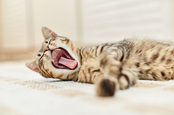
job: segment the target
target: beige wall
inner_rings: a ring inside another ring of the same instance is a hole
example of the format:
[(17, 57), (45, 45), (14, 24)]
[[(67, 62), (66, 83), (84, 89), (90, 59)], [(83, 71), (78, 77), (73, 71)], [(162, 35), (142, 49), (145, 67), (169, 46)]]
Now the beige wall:
[(171, 14), (172, 20), (171, 18), (172, 22), (171, 20), (172, 24), (172, 36), (174, 41), (174, 0), (171, 0)]
[[(2, 31), (2, 27), (1, 29), (2, 25), (1, 27), (2, 22), (1, 21), (1, 17), (0, 20), (0, 49), (2, 45), (2, 35), (1, 37), (2, 33), (1, 34)], [(1, 6), (0, 8), (0, 17), (1, 15)], [(1, 0), (0, 1), (0, 7), (1, 5)]]
[(42, 26), (46, 26), (50, 28), (58, 34), (64, 36), (65, 36), (75, 41), (77, 41), (77, 26), (76, 15), (75, 0), (32, 0), (32, 10), (33, 16), (34, 34), (36, 44), (40, 44), (43, 38), (42, 36), (41, 29)]
[[(16, 0), (18, 1), (12, 0), (0, 0), (0, 55), (0, 61), (4, 60), (21, 59), (27, 59), (29, 54), (30, 55), (34, 57), (43, 40), (41, 29), (42, 26), (46, 26), (50, 28), (54, 31), (59, 35), (65, 36), (69, 38), (74, 41), (77, 41), (78, 34), (77, 30), (78, 26), (77, 28), (76, 0)], [(35, 47), (33, 47), (33, 43)]]

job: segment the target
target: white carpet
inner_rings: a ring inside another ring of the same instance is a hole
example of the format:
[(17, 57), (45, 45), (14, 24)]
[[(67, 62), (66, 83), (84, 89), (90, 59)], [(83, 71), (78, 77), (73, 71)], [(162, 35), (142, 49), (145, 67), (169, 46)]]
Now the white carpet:
[(78, 83), (70, 81), (67, 82), (54, 79), (47, 79), (43, 78), (38, 74), (31, 71), (25, 67), (24, 62), (4, 62), (0, 64), (0, 115), (174, 115), (174, 81), (159, 82), (153, 81), (140, 81), (133, 87), (127, 90), (117, 92), (115, 96), (110, 98), (103, 98), (95, 96), (95, 89), (94, 85), (90, 84), (86, 84)]

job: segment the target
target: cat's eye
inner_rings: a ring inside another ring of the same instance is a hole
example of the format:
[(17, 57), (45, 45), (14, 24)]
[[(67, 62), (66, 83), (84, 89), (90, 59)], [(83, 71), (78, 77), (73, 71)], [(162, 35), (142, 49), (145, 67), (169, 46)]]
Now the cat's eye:
[(38, 54), (36, 55), (40, 57), (41, 55), (42, 54)]
[(48, 44), (48, 41), (45, 41), (46, 44)]

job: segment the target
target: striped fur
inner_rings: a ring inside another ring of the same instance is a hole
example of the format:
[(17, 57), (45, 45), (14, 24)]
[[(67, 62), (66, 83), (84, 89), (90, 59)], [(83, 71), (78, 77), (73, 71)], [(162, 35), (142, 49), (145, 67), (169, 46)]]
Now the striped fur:
[[(49, 29), (47, 28), (43, 28), (43, 33), (45, 40), (39, 52), (36, 60), (26, 65), (34, 71), (39, 69), (39, 73), (44, 77), (49, 78), (57, 78), (65, 80), (71, 80), (79, 82), (90, 83), (96, 83), (96, 89), (97, 95), (102, 96), (113, 96), (115, 91), (120, 90), (126, 89), (135, 84), (137, 79), (150, 80), (169, 80), (174, 79), (174, 75), (173, 71), (174, 67), (174, 43), (168, 43), (160, 42), (153, 40), (146, 39), (142, 40), (134, 39), (126, 39), (122, 41), (115, 43), (107, 43), (91, 47), (85, 47), (77, 48), (69, 39), (65, 37), (59, 36)], [(58, 47), (61, 47), (67, 50), (72, 57), (78, 62), (78, 67), (74, 70), (66, 70), (58, 69), (53, 66), (51, 62), (51, 56), (50, 51), (46, 51), (48, 45), (50, 49), (54, 49)], [(34, 65), (38, 67), (38, 69), (35, 69)]]

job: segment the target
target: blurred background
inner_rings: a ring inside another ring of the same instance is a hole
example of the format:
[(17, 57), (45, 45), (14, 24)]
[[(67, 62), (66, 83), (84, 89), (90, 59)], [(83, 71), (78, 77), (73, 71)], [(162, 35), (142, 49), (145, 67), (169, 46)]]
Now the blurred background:
[(174, 40), (174, 0), (0, 0), (0, 61), (23, 60), (34, 58), (38, 49), (43, 41), (43, 39), (41, 31), (41, 27), (44, 26), (48, 27), (54, 31), (59, 35), (62, 35), (67, 37), (75, 42), (79, 45), (85, 44), (86, 45), (96, 44), (106, 42), (115, 42), (123, 39), (126, 37), (135, 36), (141, 39), (144, 38), (151, 38), (159, 40), (165, 40), (170, 41)]

